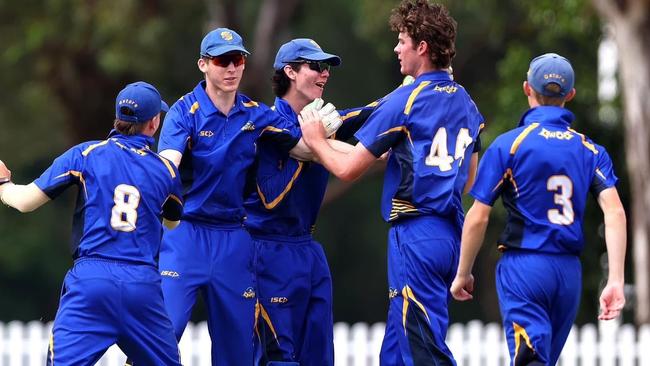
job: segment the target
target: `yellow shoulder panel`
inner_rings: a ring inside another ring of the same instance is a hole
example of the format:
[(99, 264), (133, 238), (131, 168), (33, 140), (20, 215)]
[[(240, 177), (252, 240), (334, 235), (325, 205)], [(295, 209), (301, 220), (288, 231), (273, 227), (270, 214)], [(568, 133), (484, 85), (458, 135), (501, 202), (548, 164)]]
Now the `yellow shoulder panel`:
[(421, 92), (423, 88), (430, 84), (430, 81), (423, 81), (412, 91), (409, 97), (405, 106), (404, 112), (407, 116), (410, 112), (413, 104), (417, 95)]
[(533, 130), (539, 126), (539, 123), (533, 123), (530, 125), (519, 134), (513, 143), (510, 150), (510, 154), (513, 156), (523, 141)]

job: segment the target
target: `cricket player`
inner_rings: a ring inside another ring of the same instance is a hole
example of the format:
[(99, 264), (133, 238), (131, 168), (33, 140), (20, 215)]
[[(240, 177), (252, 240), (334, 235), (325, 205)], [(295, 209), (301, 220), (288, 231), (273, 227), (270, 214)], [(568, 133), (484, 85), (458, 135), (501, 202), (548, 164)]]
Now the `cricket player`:
[(301, 129), (266, 106), (239, 93), (238, 89), (249, 53), (244, 47), (241, 36), (228, 28), (218, 28), (208, 33), (202, 40), (198, 67), (205, 77), (192, 91), (185, 95), (172, 106), (165, 119), (160, 138), (159, 152), (179, 166), (185, 190), (184, 194), (185, 208), (182, 222), (177, 230), (165, 232), (160, 257), (160, 270), (166, 306), (174, 327), (177, 338), (181, 337), (188, 321), (199, 290), (207, 304), (209, 330), (212, 343), (212, 365), (252, 365), (254, 361), (254, 334), (256, 295), (256, 285), (254, 269), (254, 244), (243, 224), (245, 218), (244, 203), (246, 176), (255, 159), (256, 147), (267, 140), (281, 151), (296, 151)]
[[(257, 328), (262, 350), (259, 366), (275, 360), (274, 365), (333, 365), (333, 339), (332, 282), (328, 264), (322, 246), (312, 238), (316, 219), (326, 190), (329, 174), (321, 164), (295, 159), (285, 150), (279, 149), (272, 143), (264, 142), (258, 145), (258, 158), (255, 182), (256, 190), (246, 202), (247, 219), (245, 224), (253, 238), (256, 249), (256, 262), (259, 303)], [(313, 39), (299, 38), (283, 44), (278, 51), (274, 63), (273, 90), (276, 95), (274, 110), (299, 128), (298, 113), (310, 103), (321, 97), (332, 67), (341, 64), (339, 56), (324, 52)], [(327, 133), (342, 141), (351, 138), (372, 111), (371, 106), (342, 111), (342, 124), (330, 120), (322, 122), (330, 128)], [(333, 105), (321, 107), (332, 110), (335, 121), (340, 121)], [(340, 149), (348, 149), (351, 145), (329, 141)]]
[(456, 271), (463, 218), (461, 196), (465, 187), (470, 186), (477, 162), (477, 152), (480, 147), (479, 133), (483, 123), (483, 118), (465, 89), (454, 81), (447, 70), (455, 53), (456, 23), (443, 6), (423, 0), (404, 0), (392, 13), (390, 23), (393, 30), (399, 32), (395, 49), (403, 74), (415, 77), (414, 83), (397, 89), (382, 100), (363, 126), (355, 135), (360, 142), (348, 153), (336, 151), (325, 144), (325, 135), (318, 116), (311, 110), (302, 111), (300, 116), (303, 138), (314, 154), (331, 173), (344, 180), (355, 180), (383, 153), (390, 151), (386, 170), (382, 200), (382, 217), (391, 224), (388, 242), (389, 312), (380, 357), (380, 365), (456, 365), (445, 342), (448, 320), (447, 304), (450, 297), (448, 289)]
[(144, 365), (180, 365), (179, 352), (171, 323), (165, 311), (157, 260), (162, 230), (161, 215), (167, 227), (174, 228), (182, 214), (181, 186), (178, 172), (173, 164), (150, 149), (160, 122), (160, 112), (168, 109), (155, 88), (144, 82), (136, 82), (125, 87), (117, 96), (114, 128), (107, 140), (86, 142), (73, 147), (62, 155), (37, 179), (29, 185), (17, 185), (10, 182), (11, 175), (4, 164), (0, 162), (0, 196), (2, 202), (23, 212), (29, 212), (55, 198), (70, 186), (76, 185), (79, 189), (73, 224), (72, 249), (74, 264), (65, 277), (47, 356), (47, 365), (94, 365), (111, 345), (116, 344), (135, 362)]
[(626, 217), (615, 186), (617, 181), (610, 158), (605, 149), (570, 127), (576, 116), (563, 106), (575, 96), (573, 68), (567, 58), (550, 53), (532, 59), (523, 88), (530, 108), (524, 115), (516, 128), (499, 136), (486, 151), (481, 162), (477, 180), (471, 191), (475, 201), (468, 213), (462, 237), (460, 264), (450, 291), (457, 300), (470, 300), (474, 289), (474, 279), (470, 272), (482, 243), (492, 206), (500, 196), (508, 213), (506, 227), (498, 240), (498, 249), (504, 253), (496, 267), (497, 292), (512, 365), (555, 365), (559, 357), (578, 310), (582, 284), (582, 272), (579, 256), (584, 247), (583, 220), (588, 192), (596, 198), (604, 214), (609, 274), (607, 284), (600, 297), (601, 313), (598, 319), (605, 320), (616, 318), (624, 306), (624, 262), (626, 247)]

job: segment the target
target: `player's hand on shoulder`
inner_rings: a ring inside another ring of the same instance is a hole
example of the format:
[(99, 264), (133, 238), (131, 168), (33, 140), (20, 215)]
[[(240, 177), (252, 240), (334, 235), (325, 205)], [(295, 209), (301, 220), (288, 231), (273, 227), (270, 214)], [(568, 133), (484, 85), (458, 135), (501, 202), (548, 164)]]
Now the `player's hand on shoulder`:
[(6, 166), (4, 162), (0, 160), (0, 183), (3, 183), (11, 181), (11, 172)]
[(472, 293), (474, 289), (474, 278), (472, 274), (466, 275), (461, 275), (457, 274), (450, 288), (450, 292), (454, 298), (459, 301), (465, 301), (473, 299)]

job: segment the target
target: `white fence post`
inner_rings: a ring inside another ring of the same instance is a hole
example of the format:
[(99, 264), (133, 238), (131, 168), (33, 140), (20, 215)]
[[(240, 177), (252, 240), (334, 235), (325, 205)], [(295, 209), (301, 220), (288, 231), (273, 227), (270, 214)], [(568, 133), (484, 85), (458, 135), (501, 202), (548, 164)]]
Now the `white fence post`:
[(629, 324), (626, 324), (620, 327), (618, 335), (618, 342), (616, 352), (619, 360), (618, 365), (621, 366), (635, 366), (636, 364), (635, 360), (637, 356), (636, 347), (636, 336), (636, 332), (633, 325)]
[(579, 345), (581, 362), (580, 361), (581, 366), (598, 366), (598, 358), (600, 354), (598, 347), (598, 343), (596, 326), (592, 324), (586, 324), (581, 328), (580, 333)]
[(349, 356), (350, 352), (349, 337), (349, 326), (345, 323), (340, 322), (335, 324), (334, 325), (334, 337), (335, 359), (335, 365), (341, 365), (345, 366), (349, 365)]
[(638, 331), (638, 341), (636, 345), (636, 353), (639, 359), (638, 366), (650, 366), (650, 358), (649, 354), (650, 348), (650, 325), (645, 324), (641, 325)]
[(562, 352), (560, 356), (560, 364), (563, 366), (578, 366), (579, 362), (579, 347), (578, 336), (579, 330), (574, 324), (571, 329), (564, 347)]

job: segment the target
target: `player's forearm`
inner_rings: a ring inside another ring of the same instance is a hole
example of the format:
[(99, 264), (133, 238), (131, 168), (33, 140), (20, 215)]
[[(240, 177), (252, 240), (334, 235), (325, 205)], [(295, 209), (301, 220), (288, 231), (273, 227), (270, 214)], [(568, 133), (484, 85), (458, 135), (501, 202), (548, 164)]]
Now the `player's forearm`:
[(612, 210), (605, 213), (605, 235), (608, 257), (608, 281), (623, 284), (624, 282), (624, 265), (626, 250), (626, 242), (627, 238), (626, 231), (626, 218), (624, 210), (621, 206), (620, 209)]
[(476, 202), (468, 212), (463, 228), (461, 244), (461, 248), (459, 264), (457, 271), (458, 275), (465, 276), (471, 274), (474, 263), (482, 244), (489, 220), (489, 209), (485, 213), (485, 208), (478, 207)]
[(463, 192), (463, 194), (467, 194), (471, 189), (475, 181), (477, 171), (478, 163), (478, 153), (473, 153), (471, 156), (468, 176)]
[(354, 175), (348, 168), (349, 164), (347, 164), (349, 154), (334, 149), (325, 139), (317, 141), (314, 141), (311, 147), (315, 156), (322, 165), (339, 179), (346, 181), (350, 181), (358, 178), (360, 174)]
[(0, 192), (0, 200), (5, 204), (18, 210), (23, 213), (34, 211), (36, 209), (49, 201), (49, 197), (33, 183), (26, 185), (18, 185), (11, 183), (7, 183), (0, 186), (2, 189)]
[(626, 218), (623, 206), (615, 186), (602, 191), (598, 196), (598, 202), (604, 214), (605, 232), (605, 237), (608, 255), (608, 264), (609, 270), (608, 281), (622, 285), (624, 282), (624, 264), (626, 249), (627, 234), (626, 233)]

